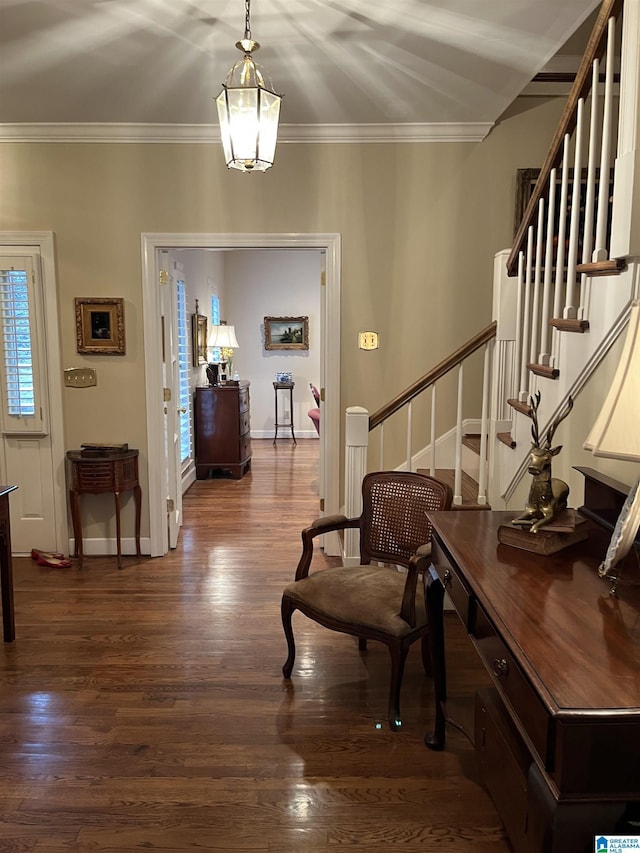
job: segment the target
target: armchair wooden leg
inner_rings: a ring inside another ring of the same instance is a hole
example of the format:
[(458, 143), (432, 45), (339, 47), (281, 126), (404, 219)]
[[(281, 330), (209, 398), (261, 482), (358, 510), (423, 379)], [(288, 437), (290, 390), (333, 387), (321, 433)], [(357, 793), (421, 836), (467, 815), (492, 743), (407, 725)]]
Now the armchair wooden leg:
[(281, 612), (283, 628), (288, 646), (288, 657), (282, 669), (284, 677), (288, 679), (291, 675), (295, 659), (295, 644), (292, 627), (292, 613), (296, 609), (289, 598), (283, 597), (281, 605)]
[(391, 662), (391, 670), (388, 715), (389, 726), (393, 730), (400, 729), (402, 724), (400, 716), (400, 694), (406, 658), (408, 653), (409, 647), (401, 646), (390, 646)]

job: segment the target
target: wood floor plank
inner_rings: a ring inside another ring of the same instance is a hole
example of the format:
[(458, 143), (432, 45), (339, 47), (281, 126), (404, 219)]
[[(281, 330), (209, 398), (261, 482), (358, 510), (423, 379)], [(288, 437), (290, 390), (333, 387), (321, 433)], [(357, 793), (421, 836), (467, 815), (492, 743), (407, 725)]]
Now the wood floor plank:
[[(251, 470), (240, 481), (220, 476), (195, 483), (184, 499), (184, 523), (178, 547), (163, 559), (126, 557), (120, 571), (111, 557), (86, 557), (83, 568), (47, 569), (26, 558), (14, 560), (17, 640), (0, 648), (0, 850), (4, 853), (185, 853), (196, 850), (215, 853), (325, 853), (338, 848), (357, 853), (415, 853), (433, 849), (462, 853), (506, 853), (510, 849), (492, 803), (478, 782), (473, 747), (453, 729), (445, 751), (433, 754), (422, 741), (432, 722), (432, 684), (423, 671), (418, 647), (409, 652), (402, 693), (402, 730), (391, 733), (385, 720), (390, 661), (385, 647), (373, 643), (361, 654), (354, 639), (329, 631), (295, 614), (297, 657), (291, 681), (281, 678), (286, 649), (280, 618), (280, 591), (292, 578), (300, 551), (300, 530), (318, 515), (318, 441), (297, 443), (255, 441)], [(450, 699), (468, 703), (487, 677), (455, 616), (447, 617)], [(318, 554), (318, 566), (337, 562)]]

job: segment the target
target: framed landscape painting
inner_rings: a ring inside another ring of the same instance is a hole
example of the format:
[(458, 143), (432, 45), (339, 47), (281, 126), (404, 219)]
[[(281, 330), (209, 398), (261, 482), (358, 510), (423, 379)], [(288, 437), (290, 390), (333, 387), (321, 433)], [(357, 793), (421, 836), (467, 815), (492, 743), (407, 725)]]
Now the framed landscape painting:
[(307, 316), (293, 317), (264, 317), (265, 350), (309, 350), (309, 322)]

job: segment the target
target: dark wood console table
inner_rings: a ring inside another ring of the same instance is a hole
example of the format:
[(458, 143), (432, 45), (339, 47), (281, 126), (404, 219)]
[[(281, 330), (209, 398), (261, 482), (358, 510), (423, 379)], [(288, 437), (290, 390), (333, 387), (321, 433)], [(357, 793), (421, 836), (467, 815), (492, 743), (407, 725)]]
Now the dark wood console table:
[(616, 834), (624, 814), (640, 805), (640, 572), (633, 553), (616, 598), (609, 596), (609, 582), (599, 577), (596, 569), (605, 552), (611, 534), (589, 519), (590, 538), (552, 556), (541, 556), (497, 542), (498, 525), (509, 522), (517, 513), (450, 511), (430, 514), (433, 525), (432, 567), (425, 582), (430, 620), (436, 701), (436, 728), (424, 738), (433, 749), (445, 747), (446, 683), (442, 606), (445, 588), (493, 682), (488, 701), (482, 701), (476, 711), (476, 744), (483, 776), (517, 853), (585, 853), (593, 850), (594, 835)]
[(133, 490), (135, 502), (135, 530), (136, 556), (140, 557), (141, 490), (138, 474), (138, 449), (130, 449), (124, 452), (94, 457), (84, 457), (80, 451), (67, 451), (67, 457), (71, 464), (71, 472), (69, 493), (75, 545), (74, 556), (78, 558), (81, 567), (83, 559), (83, 543), (80, 504), (80, 496), (84, 494), (97, 494), (110, 493), (114, 495), (116, 519), (117, 561), (118, 568), (122, 567), (121, 544), (120, 493)]
[(14, 641), (15, 635), (14, 602), (13, 593), (13, 578), (11, 548), (9, 494), (18, 487), (14, 485), (0, 485), (0, 584), (2, 607), (3, 635), (4, 642), (8, 643)]

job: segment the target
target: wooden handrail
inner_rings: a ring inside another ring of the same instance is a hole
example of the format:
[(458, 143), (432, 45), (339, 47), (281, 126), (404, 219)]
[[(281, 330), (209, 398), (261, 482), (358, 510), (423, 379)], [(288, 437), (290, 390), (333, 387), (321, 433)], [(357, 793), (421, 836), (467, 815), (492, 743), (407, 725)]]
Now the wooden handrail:
[(496, 336), (497, 324), (495, 321), (473, 337), (388, 403), (383, 406), (371, 415), (369, 419), (369, 432), (379, 425), (385, 420), (463, 361), (481, 347)]
[(594, 60), (602, 58), (606, 48), (607, 40), (608, 22), (611, 17), (618, 17), (623, 8), (623, 0), (603, 0), (600, 10), (567, 101), (537, 181), (518, 228), (510, 254), (507, 260), (507, 271), (510, 276), (517, 275), (518, 256), (524, 245), (529, 227), (537, 215), (538, 203), (547, 184), (552, 170), (560, 165), (563, 149), (563, 142), (566, 134), (571, 134), (576, 126), (578, 101), (587, 95), (590, 90), (592, 82), (592, 68)]

